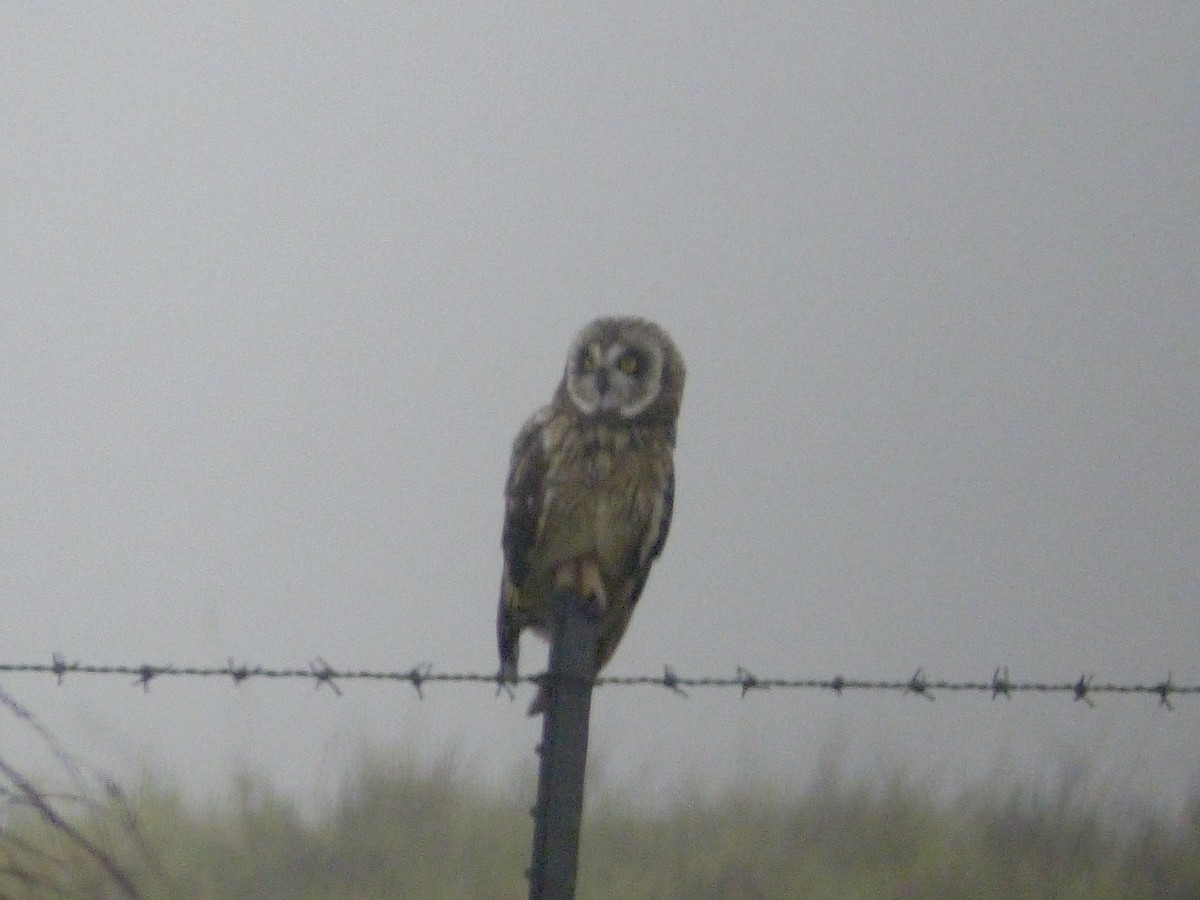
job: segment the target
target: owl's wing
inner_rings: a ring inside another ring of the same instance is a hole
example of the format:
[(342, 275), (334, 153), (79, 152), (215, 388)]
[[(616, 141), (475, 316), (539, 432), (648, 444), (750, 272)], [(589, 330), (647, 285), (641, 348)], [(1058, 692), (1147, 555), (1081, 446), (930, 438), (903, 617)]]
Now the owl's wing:
[(504, 566), (497, 620), (497, 637), (501, 668), (499, 677), (505, 681), (516, 681), (520, 631), (527, 624), (522, 615), (518, 593), (526, 578), (529, 567), (528, 556), (536, 541), (542, 512), (544, 475), (546, 466), (542, 432), (549, 413), (548, 409), (543, 409), (527, 420), (515, 439), (505, 491), (505, 512), (501, 538)]
[(524, 582), (528, 567), (528, 553), (535, 544), (542, 510), (545, 456), (541, 431), (549, 415), (543, 410), (533, 416), (525, 423), (514, 442), (505, 494), (505, 516), (502, 533), (502, 546), (506, 571), (513, 584), (519, 587)]
[(637, 602), (645, 585), (652, 563), (661, 553), (667, 538), (673, 511), (674, 489), (674, 477), (673, 466), (668, 457), (664, 481), (660, 493), (653, 503), (653, 515), (648, 523), (646, 537), (639, 550), (639, 556), (634, 567), (633, 583), (629, 598), (629, 607), (632, 608)]

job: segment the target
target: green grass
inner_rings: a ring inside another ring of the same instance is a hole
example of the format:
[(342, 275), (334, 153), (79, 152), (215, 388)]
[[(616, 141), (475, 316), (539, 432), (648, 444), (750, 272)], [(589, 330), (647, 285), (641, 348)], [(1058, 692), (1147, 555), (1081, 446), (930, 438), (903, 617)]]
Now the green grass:
[[(1049, 790), (986, 785), (940, 803), (917, 781), (899, 775), (859, 782), (828, 771), (803, 797), (775, 797), (767, 783), (716, 797), (691, 797), (659, 812), (637, 811), (609, 796), (595, 800), (585, 823), (578, 900), (809, 898), (1189, 898), (1200, 897), (1200, 796), (1180, 822), (1117, 814), (1111, 805), (1092, 800), (1076, 779), (1065, 776)], [(524, 898), (532, 825), (527, 811), (534, 793), (528, 784), (501, 795), (478, 786), (449, 763), (425, 768), (375, 751), (365, 757), (326, 812), (306, 815), (260, 777), (241, 776), (222, 799), (198, 807), (169, 786), (150, 782), (125, 796), (103, 780), (76, 777), (71, 796), (43, 795), (63, 819), (57, 824), (19, 798), (11, 785), (0, 840), (0, 898), (127, 897), (92, 851), (101, 852), (126, 875), (140, 897), (185, 900), (439, 898)], [(64, 825), (87, 840), (90, 850), (64, 830)]]

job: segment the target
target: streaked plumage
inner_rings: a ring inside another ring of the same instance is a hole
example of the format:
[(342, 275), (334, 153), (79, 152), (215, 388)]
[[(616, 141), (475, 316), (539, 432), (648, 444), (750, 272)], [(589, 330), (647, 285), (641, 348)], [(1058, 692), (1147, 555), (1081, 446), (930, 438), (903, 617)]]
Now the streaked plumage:
[[(673, 446), (685, 375), (683, 360), (668, 335), (656, 324), (637, 318), (601, 318), (587, 325), (574, 340), (554, 399), (525, 422), (514, 443), (508, 480), (502, 541), (504, 565), (497, 624), (501, 680), (516, 680), (520, 632), (527, 627), (548, 637), (548, 600), (556, 584), (576, 589), (601, 611), (597, 672), (609, 661), (627, 626), (655, 558), (661, 553), (670, 524), (674, 495)], [(529, 712), (540, 713), (544, 698), (540, 691)]]

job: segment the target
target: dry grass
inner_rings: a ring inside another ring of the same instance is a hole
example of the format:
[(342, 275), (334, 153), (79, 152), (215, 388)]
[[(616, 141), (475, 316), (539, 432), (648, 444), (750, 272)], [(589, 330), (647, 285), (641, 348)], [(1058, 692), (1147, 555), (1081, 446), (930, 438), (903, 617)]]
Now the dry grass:
[[(581, 900), (809, 898), (1193, 898), (1200, 896), (1200, 796), (1179, 823), (1119, 813), (1069, 766), (1052, 789), (983, 786), (938, 804), (921, 785), (895, 774), (870, 782), (827, 773), (801, 798), (774, 797), (766, 785), (717, 798), (684, 798), (662, 813), (633, 812), (610, 799), (596, 803), (585, 824), (578, 895)], [(347, 900), (382, 898), (511, 898), (524, 896), (531, 832), (527, 785), (501, 797), (473, 784), (450, 762), (428, 768), (369, 752), (332, 807), (314, 820), (259, 777), (241, 776), (224, 799), (200, 810), (169, 786), (147, 784), (128, 796), (66, 755), (29, 713), (5, 698), (10, 712), (40, 733), (62, 767), (68, 790), (54, 794), (32, 784), (0, 759), (0, 795), (7, 801), (0, 833), (0, 898), (113, 898)]]

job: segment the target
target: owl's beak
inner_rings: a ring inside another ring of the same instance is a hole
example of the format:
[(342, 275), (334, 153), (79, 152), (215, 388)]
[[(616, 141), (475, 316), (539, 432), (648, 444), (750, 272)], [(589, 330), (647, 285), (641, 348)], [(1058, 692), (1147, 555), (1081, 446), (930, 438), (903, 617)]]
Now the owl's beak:
[(606, 370), (602, 369), (595, 373), (595, 382), (598, 396), (597, 409), (602, 412), (609, 413), (616, 412), (620, 408), (621, 398), (612, 388), (609, 374)]

